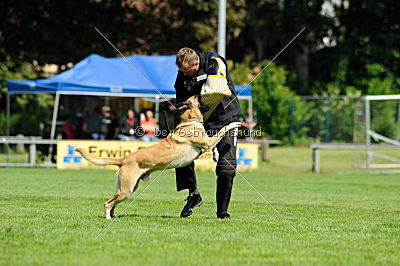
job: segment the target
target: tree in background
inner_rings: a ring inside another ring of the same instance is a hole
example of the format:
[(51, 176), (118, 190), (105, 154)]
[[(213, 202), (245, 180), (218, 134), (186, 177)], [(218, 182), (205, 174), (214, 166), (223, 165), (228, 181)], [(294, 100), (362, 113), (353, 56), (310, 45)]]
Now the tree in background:
[(312, 0), (259, 1), (253, 1), (247, 0), (247, 13), (245, 27), (237, 39), (228, 45), (228, 54), (233, 57), (235, 61), (241, 61), (245, 56), (250, 55), (257, 62), (267, 59), (271, 60), (304, 26), (306, 30), (277, 58), (277, 62), (288, 70), (288, 85), (296, 92), (302, 94), (311, 94), (315, 92), (312, 86), (313, 74), (310, 70), (310, 66), (314, 63), (312, 56), (321, 45), (323, 37), (326, 36), (327, 32), (333, 25), (333, 19), (320, 13), (324, 1)]
[[(44, 123), (42, 129), (40, 129), (40, 122), (46, 121), (51, 119), (51, 112), (53, 105), (53, 96), (45, 94), (35, 95), (24, 94), (22, 95), (15, 95), (11, 96), (12, 101), (11, 108), (10, 127), (11, 135), (21, 134), (28, 135), (39, 135), (41, 130), (44, 130)], [(0, 85), (1, 87), (0, 102), (4, 103), (4, 107), (4, 111), (0, 113), (0, 135), (6, 135), (6, 117), (5, 106), (6, 98), (5, 96), (6, 80), (11, 79), (17, 80), (34, 79), (37, 77), (36, 73), (33, 68), (32, 64), (26, 63), (21, 64), (18, 66), (9, 58), (8, 58), (0, 64)]]
[[(398, 77), (400, 73), (400, 67), (399, 63), (400, 55), (400, 36), (398, 33), (400, 29), (400, 21), (398, 17), (397, 11), (400, 7), (400, 2), (393, 0), (376, 1), (368, 0), (345, 0), (341, 1), (325, 1), (331, 2), (332, 10), (331, 15), (335, 22), (333, 27), (329, 28), (331, 33), (326, 39), (328, 46), (320, 50), (315, 54), (316, 62), (321, 62), (312, 65), (313, 78), (313, 84), (317, 85), (323, 89), (325, 84), (337, 81), (339, 90), (341, 94), (345, 94), (348, 87), (351, 86), (355, 87), (363, 94), (368, 94), (368, 87), (360, 82), (365, 77), (369, 75), (366, 66), (369, 64), (377, 63), (383, 66), (387, 71), (392, 73)], [(396, 79), (394, 86), (398, 90), (400, 86), (400, 80)], [(386, 93), (396, 93), (394, 91)]]
[[(301, 122), (307, 118), (306, 105), (299, 101), (296, 106), (296, 112), (290, 113), (290, 103), (296, 94), (287, 87), (287, 70), (280, 66), (267, 60), (261, 63), (252, 63), (251, 57), (247, 57), (243, 63), (237, 64), (232, 68), (231, 74), (235, 84), (248, 84), (254, 79), (252, 83), (253, 107), (254, 115), (257, 116), (257, 128), (262, 131), (263, 135), (276, 139), (280, 139), (284, 142), (289, 142), (290, 134), (290, 127), (296, 128)], [(296, 130), (295, 138), (305, 133), (303, 129)], [(255, 76), (264, 69), (263, 73), (257, 77)]]
[[(288, 70), (288, 85), (298, 94), (320, 94), (326, 91), (326, 83), (337, 81), (342, 94), (346, 92), (346, 86), (358, 86), (357, 81), (366, 75), (365, 65), (378, 62), (395, 75), (399, 77), (400, 36), (397, 32), (400, 26), (396, 11), (400, 8), (400, 2), (393, 0), (372, 1), (358, 0), (351, 1), (345, 0), (336, 1), (326, 0), (279, 0), (259, 1), (241, 0), (237, 1), (227, 0), (227, 57), (237, 62), (243, 61), (246, 56), (250, 56), (257, 62), (273, 58), (301, 28), (306, 27), (305, 31), (277, 58), (277, 62)], [(5, 0), (1, 2), (0, 15), (0, 62), (4, 61), (7, 55), (16, 64), (36, 60), (39, 65), (54, 63), (61, 66), (71, 62), (75, 63), (92, 53), (98, 53), (105, 56), (115, 56), (119, 54), (94, 30), (95, 26), (101, 31), (125, 54), (174, 54), (180, 47), (187, 46), (203, 50), (215, 50), (217, 42), (217, 20), (218, 0), (207, 1), (193, 0), (178, 1), (144, 0), (140, 1), (126, 0), (79, 0), (63, 1), (43, 0), (34, 2)], [(364, 94), (367, 88), (359, 88)], [(399, 80), (394, 85), (399, 88)]]

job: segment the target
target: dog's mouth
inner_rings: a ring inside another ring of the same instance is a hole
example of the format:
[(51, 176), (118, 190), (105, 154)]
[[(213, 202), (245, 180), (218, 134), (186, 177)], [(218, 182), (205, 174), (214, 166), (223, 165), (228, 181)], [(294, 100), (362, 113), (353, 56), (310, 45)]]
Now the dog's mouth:
[(211, 108), (207, 106), (202, 105), (200, 108), (201, 113), (203, 114), (209, 111)]
[(182, 102), (182, 103), (175, 104), (175, 108), (178, 110), (182, 111), (190, 108), (189, 105), (190, 104), (186, 102)]
[[(190, 109), (190, 107), (189, 103), (185, 102), (183, 102), (178, 104), (177, 105), (176, 103), (175, 108), (180, 111), (184, 111), (188, 109)], [(210, 110), (211, 108), (207, 106), (203, 105), (201, 105), (199, 109), (202, 114), (203, 114)]]
[[(191, 108), (192, 107), (190, 102), (186, 101), (174, 105), (177, 110), (181, 112)], [(207, 106), (201, 104), (201, 99), (199, 95), (198, 97), (198, 108), (202, 114), (204, 114), (210, 110), (211, 108)]]

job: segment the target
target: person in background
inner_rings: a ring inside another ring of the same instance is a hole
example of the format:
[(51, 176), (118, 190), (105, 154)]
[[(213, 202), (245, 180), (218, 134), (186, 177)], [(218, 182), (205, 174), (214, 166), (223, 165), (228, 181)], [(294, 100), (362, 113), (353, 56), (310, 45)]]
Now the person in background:
[(117, 138), (118, 132), (118, 122), (115, 118), (115, 116), (113, 112), (109, 106), (103, 106), (102, 111), (103, 116), (102, 119), (102, 132), (105, 137), (106, 140), (112, 140)]
[(71, 116), (70, 115), (66, 115), (65, 118), (65, 120), (62, 127), (63, 129), (63, 134), (62, 132), (63, 139), (75, 139), (75, 129), (73, 125)]
[(100, 114), (99, 113), (99, 109), (95, 108), (92, 113), (85, 118), (84, 130), (87, 134), (89, 137), (89, 139), (98, 140), (104, 140), (104, 135), (101, 134), (102, 126), (102, 118)]
[(120, 133), (118, 135), (118, 139), (120, 140), (127, 141), (136, 140), (138, 127), (138, 123), (136, 117), (135, 119), (135, 115), (134, 110), (130, 109), (127, 111), (127, 115), (120, 120), (120, 125), (119, 129)]
[(241, 129), (241, 137), (243, 138), (247, 137), (251, 137), (251, 136), (253, 132), (252, 132), (257, 124), (257, 121), (255, 116), (254, 115), (251, 119), (250, 112), (250, 108), (247, 108), (246, 110), (246, 114), (240, 118), (241, 126), (242, 124), (243, 129)]
[(75, 135), (76, 139), (87, 139), (87, 136), (85, 131), (84, 128), (85, 122), (82, 113), (78, 112), (77, 114), (76, 112), (76, 118), (75, 116), (76, 122), (76, 128)]
[(147, 115), (141, 115), (140, 124), (141, 128), (143, 129), (145, 134), (143, 135), (142, 140), (145, 141), (158, 141), (158, 139), (155, 135), (155, 134), (157, 127), (157, 122), (152, 111), (150, 110), (148, 110), (144, 113)]

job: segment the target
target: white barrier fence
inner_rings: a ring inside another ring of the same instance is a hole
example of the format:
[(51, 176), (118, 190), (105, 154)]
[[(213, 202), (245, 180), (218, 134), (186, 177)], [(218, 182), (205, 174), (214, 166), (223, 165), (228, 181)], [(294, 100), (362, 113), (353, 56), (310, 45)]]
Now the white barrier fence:
[(55, 164), (50, 162), (42, 163), (36, 163), (37, 147), (37, 145), (56, 145), (58, 142), (58, 140), (35, 139), (21, 139), (14, 137), (1, 137), (0, 140), (0, 144), (10, 145), (11, 144), (16, 144), (29, 145), (29, 150), (28, 163), (0, 163), (0, 167), (8, 166), (19, 167), (54, 167), (57, 165)]
[[(358, 150), (364, 150), (368, 152), (371, 150), (400, 149), (400, 146), (386, 145), (377, 145), (355, 144), (311, 144), (310, 148), (311, 147), (313, 151), (313, 168), (312, 168), (314, 172), (319, 173), (321, 169), (320, 166), (320, 149), (335, 149)], [(400, 168), (400, 164), (394, 164), (390, 165), (386, 164), (372, 164), (367, 160), (365, 168)]]

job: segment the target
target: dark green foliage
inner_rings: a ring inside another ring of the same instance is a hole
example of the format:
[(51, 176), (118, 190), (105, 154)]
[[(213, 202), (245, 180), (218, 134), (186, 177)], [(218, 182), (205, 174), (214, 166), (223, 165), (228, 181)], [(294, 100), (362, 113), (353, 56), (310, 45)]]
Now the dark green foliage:
[[(44, 94), (39, 95), (19, 94), (9, 96), (11, 105), (10, 130), (11, 135), (21, 134), (25, 135), (36, 136), (41, 135), (40, 122), (44, 122), (45, 123), (51, 119), (51, 112), (53, 105), (53, 96)], [(5, 95), (6, 80), (11, 79), (20, 80), (29, 79), (33, 79), (37, 77), (36, 73), (31, 64), (25, 63), (19, 65), (14, 63), (9, 57), (0, 66), (0, 83), (2, 93), (0, 95), (0, 101), (3, 112), (0, 113), (0, 135), (6, 135), (6, 93)]]
[(359, 103), (359, 98), (327, 97), (323, 97), (314, 99), (301, 100), (300, 98), (295, 101), (296, 106), (303, 105), (304, 112), (303, 110), (304, 118), (295, 125), (296, 129), (295, 131), (299, 133), (299, 138), (304, 138), (312, 140), (317, 140), (321, 142), (352, 142), (353, 140), (354, 112)]
[(256, 114), (259, 121), (259, 125), (263, 131), (267, 132), (272, 138), (276, 139), (287, 140), (289, 135), (290, 119), (290, 115), (288, 106), (290, 98), (295, 95), (293, 94), (286, 85), (286, 78), (287, 72), (282, 67), (278, 67), (272, 62), (265, 71), (253, 84), (253, 98)]

